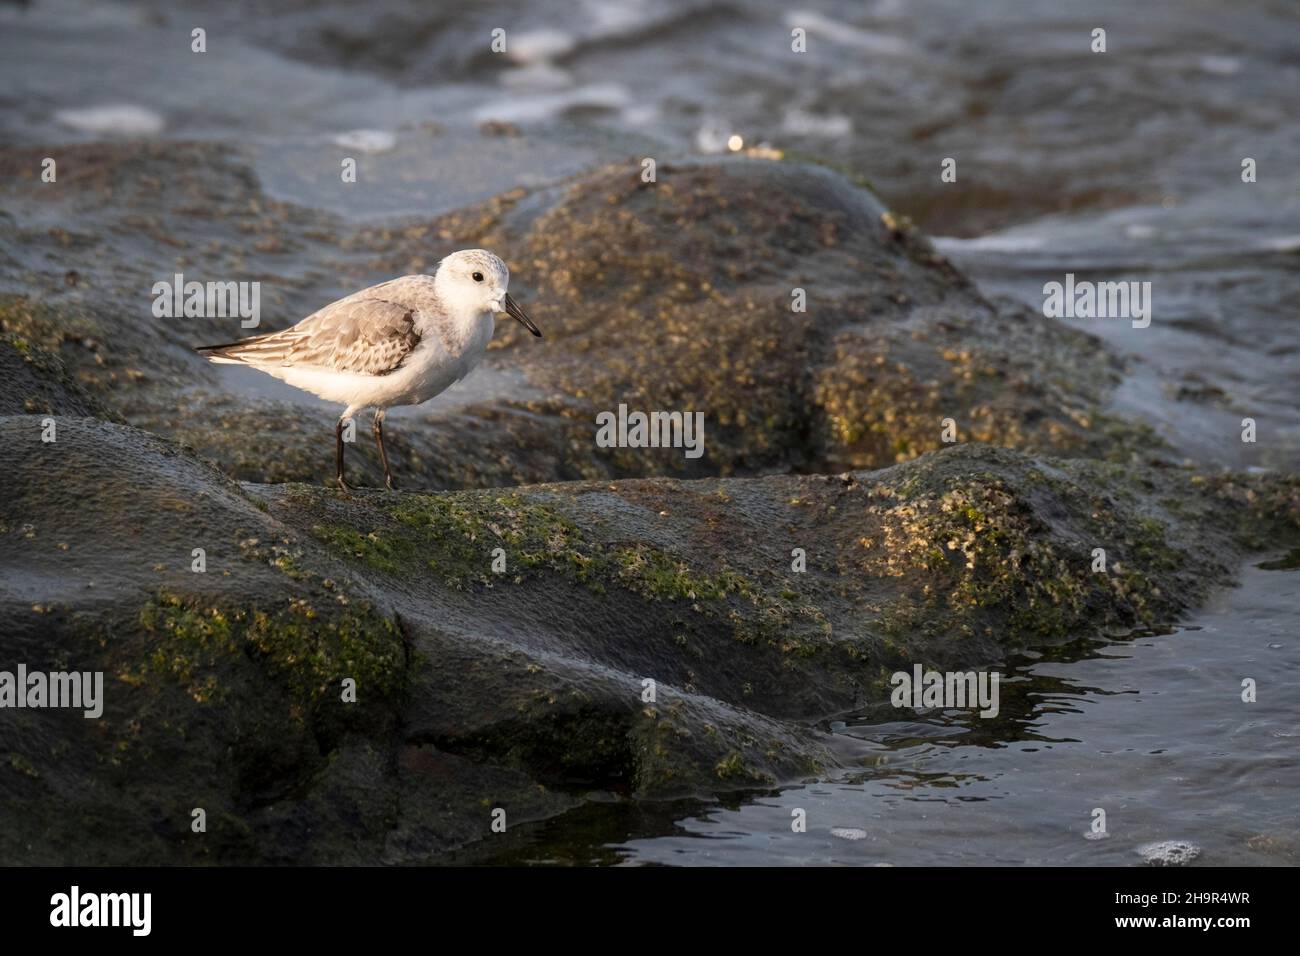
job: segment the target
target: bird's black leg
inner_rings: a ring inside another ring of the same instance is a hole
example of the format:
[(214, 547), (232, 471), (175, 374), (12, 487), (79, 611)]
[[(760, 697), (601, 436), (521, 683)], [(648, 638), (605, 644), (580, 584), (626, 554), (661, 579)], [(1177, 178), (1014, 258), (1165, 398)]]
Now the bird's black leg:
[(373, 429), (382, 465), (384, 470), (386, 487), (390, 490), (396, 490), (395, 484), (391, 475), (385, 449), (382, 424), (386, 413), (383, 408), (377, 409), (373, 421)]
[(343, 430), (346, 417), (341, 417), (336, 426), (336, 480), (341, 490), (347, 491), (351, 489), (345, 480), (344, 467), (344, 447)]

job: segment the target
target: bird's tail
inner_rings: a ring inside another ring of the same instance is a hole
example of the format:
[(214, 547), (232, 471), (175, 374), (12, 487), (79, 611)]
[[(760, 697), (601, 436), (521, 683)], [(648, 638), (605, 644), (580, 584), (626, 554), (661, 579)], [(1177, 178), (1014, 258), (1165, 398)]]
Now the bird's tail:
[(230, 347), (230, 344), (222, 345), (203, 346), (195, 347), (195, 351), (208, 358), (211, 362), (219, 364), (244, 364), (242, 359), (231, 355), (223, 351)]
[(250, 346), (255, 347), (262, 340), (268, 338), (270, 334), (255, 336), (234, 342), (228, 343), (195, 347), (195, 351), (204, 356), (214, 363), (223, 364), (247, 364), (247, 356)]

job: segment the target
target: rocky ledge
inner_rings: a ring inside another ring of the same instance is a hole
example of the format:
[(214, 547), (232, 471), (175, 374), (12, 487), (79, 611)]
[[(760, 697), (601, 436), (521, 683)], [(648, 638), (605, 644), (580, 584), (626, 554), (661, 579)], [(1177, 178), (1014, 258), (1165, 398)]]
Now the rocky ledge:
[[(887, 704), (893, 670), (993, 668), (1016, 651), (1170, 622), (1232, 580), (1243, 554), (1300, 538), (1300, 482), (1295, 475), (1202, 473), (1105, 408), (1123, 369), (1097, 340), (990, 303), (868, 193), (819, 168), (754, 161), (661, 167), (654, 186), (622, 168), (400, 229), (350, 227), (264, 198), (247, 172), (199, 151), (107, 146), (85, 154), (84, 191), (111, 179), (111, 198), (85, 206), (84, 235), (51, 234), (21, 202), (4, 248), (0, 399), (0, 627), (4, 660), (36, 669), (104, 672), (103, 715), (52, 709), (8, 709), (0, 728), (0, 858), (8, 863), (429, 862), (482, 842), (500, 809), (511, 826), (596, 802), (749, 791), (844, 772), (862, 758), (826, 730), (833, 717)], [(268, 270), (283, 249), (311, 250), (312, 271), (282, 275), (288, 320), (335, 292), (436, 262), (434, 248), (483, 244), (503, 251), (548, 338), (543, 351), (505, 329), (484, 370), (488, 389), (395, 431), (399, 474), (434, 491), (341, 493), (329, 487), (329, 410), (225, 393), (215, 372), (187, 351), (196, 330), (153, 319), (131, 295), (144, 257), (195, 248), (201, 231), (183, 212), (206, 201), (205, 254), (229, 267), (239, 244), (265, 246)], [(596, 446), (594, 415), (619, 405), (705, 411), (708, 450), (697, 459)], [(143, 223), (125, 253), (107, 239), (135, 202)], [(166, 176), (177, 188), (152, 192), (140, 178)], [(791, 289), (805, 289), (808, 311), (791, 311)], [(942, 419), (955, 420), (959, 442), (944, 444)], [(201, 807), (207, 832), (190, 829)]]

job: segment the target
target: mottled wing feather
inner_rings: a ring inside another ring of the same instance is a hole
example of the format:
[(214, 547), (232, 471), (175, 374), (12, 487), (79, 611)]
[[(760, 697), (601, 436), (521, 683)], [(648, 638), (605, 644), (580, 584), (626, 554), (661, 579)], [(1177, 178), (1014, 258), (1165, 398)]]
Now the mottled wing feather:
[(394, 302), (371, 298), (341, 299), (288, 329), (253, 339), (226, 350), (225, 354), (253, 364), (313, 367), (372, 375), (384, 375), (396, 370), (421, 341), (415, 327), (414, 309)]

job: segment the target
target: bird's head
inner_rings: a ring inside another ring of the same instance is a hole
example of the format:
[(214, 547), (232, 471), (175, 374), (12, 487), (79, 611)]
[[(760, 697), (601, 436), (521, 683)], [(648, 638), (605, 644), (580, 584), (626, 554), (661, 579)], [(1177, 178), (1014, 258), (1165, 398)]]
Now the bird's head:
[(435, 274), (435, 286), (440, 297), (457, 311), (477, 315), (483, 312), (508, 313), (536, 336), (542, 335), (539, 329), (508, 293), (509, 273), (505, 263), (497, 256), (485, 250), (474, 249), (455, 252), (442, 259)]

